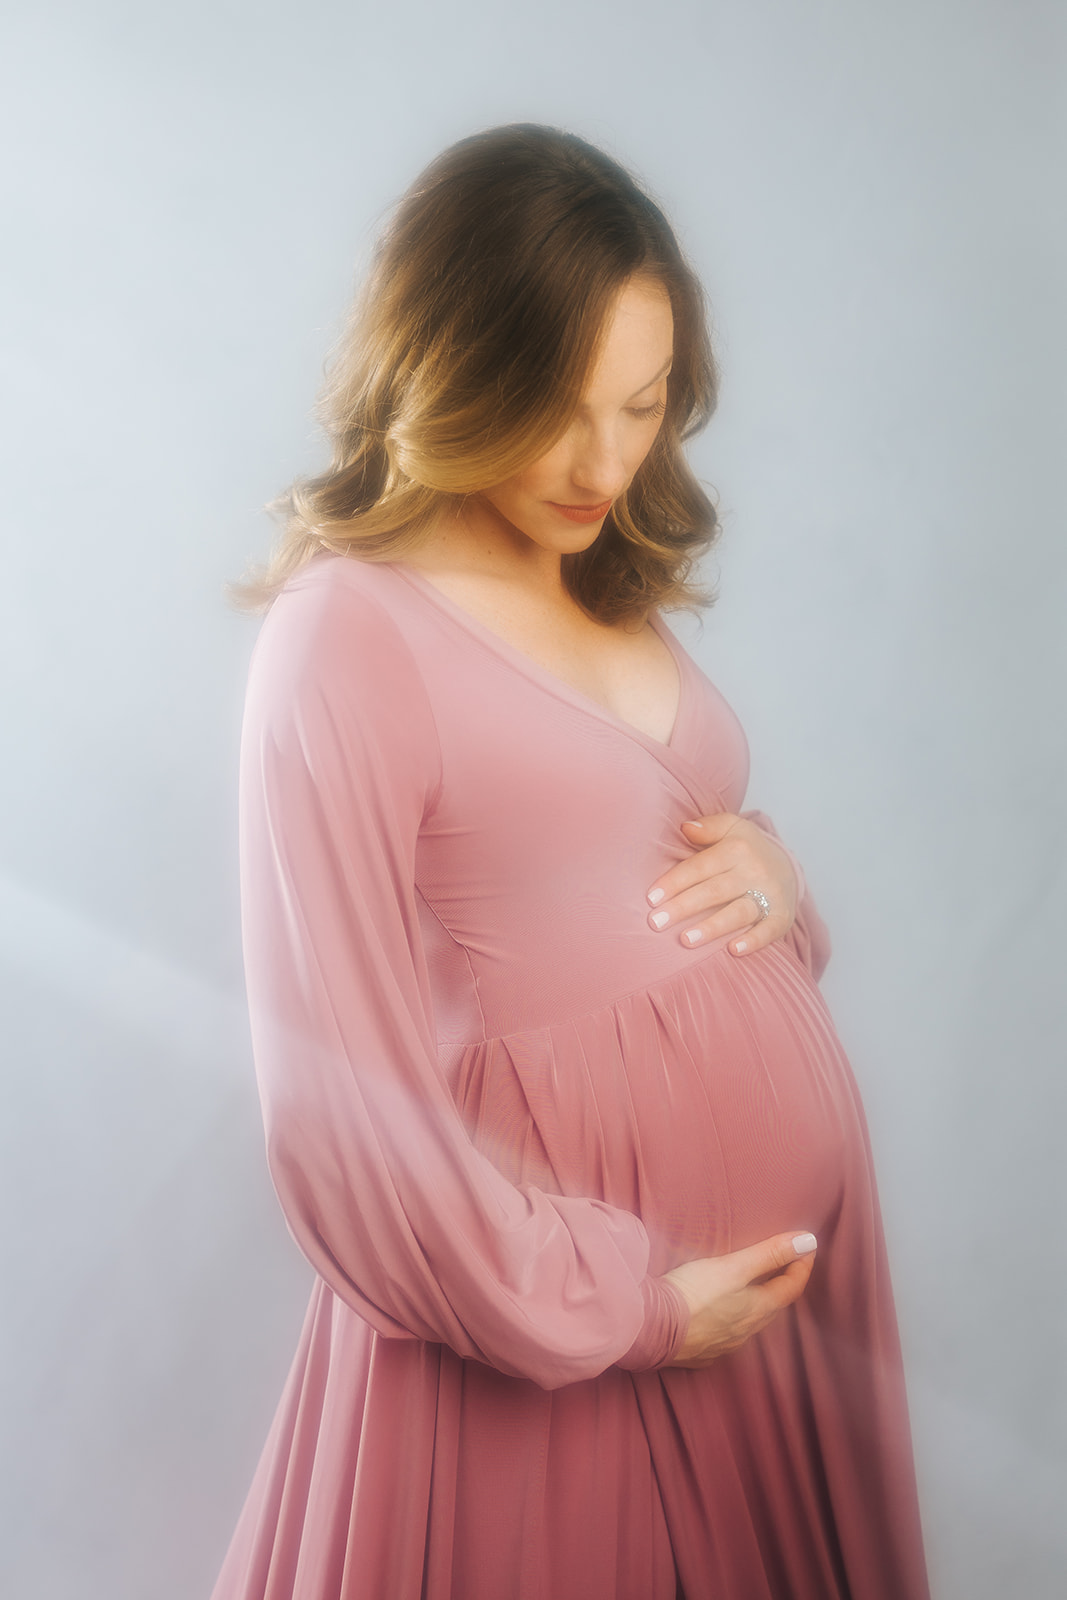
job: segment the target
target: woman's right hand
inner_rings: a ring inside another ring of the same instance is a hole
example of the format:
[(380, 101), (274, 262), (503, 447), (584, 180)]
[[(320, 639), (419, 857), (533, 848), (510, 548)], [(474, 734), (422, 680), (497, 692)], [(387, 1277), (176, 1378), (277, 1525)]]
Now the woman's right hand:
[(804, 1292), (814, 1264), (816, 1241), (811, 1233), (793, 1234), (778, 1235), (739, 1251), (720, 1256), (693, 1260), (667, 1272), (664, 1277), (678, 1289), (690, 1309), (690, 1321), (684, 1344), (669, 1366), (702, 1368), (729, 1351), (736, 1350)]

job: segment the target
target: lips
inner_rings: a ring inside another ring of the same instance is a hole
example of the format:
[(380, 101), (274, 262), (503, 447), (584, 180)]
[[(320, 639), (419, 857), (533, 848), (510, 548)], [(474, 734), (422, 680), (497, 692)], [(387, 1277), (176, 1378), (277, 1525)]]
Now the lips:
[(571, 506), (548, 502), (551, 507), (569, 520), (582, 523), (589, 523), (598, 521), (603, 519), (611, 508), (612, 502), (610, 499), (597, 505), (589, 506)]

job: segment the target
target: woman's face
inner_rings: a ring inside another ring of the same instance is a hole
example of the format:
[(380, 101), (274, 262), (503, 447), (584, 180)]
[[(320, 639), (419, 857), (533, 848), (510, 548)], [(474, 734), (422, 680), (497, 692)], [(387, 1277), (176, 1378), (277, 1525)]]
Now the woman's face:
[(595, 540), (613, 501), (630, 483), (652, 445), (663, 419), (673, 347), (673, 320), (669, 296), (659, 281), (636, 276), (623, 288), (609, 317), (600, 356), (569, 429), (544, 456), (520, 473), (476, 497), (526, 540), (559, 554), (584, 550)]

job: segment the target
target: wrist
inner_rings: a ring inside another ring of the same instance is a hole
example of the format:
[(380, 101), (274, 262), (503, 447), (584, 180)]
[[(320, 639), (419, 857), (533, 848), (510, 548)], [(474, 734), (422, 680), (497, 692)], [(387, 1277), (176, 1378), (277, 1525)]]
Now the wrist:
[(637, 1338), (616, 1364), (623, 1369), (632, 1371), (649, 1370), (668, 1364), (675, 1359), (685, 1342), (690, 1321), (690, 1309), (683, 1292), (666, 1278), (649, 1276), (644, 1279), (641, 1286), (645, 1305), (645, 1317)]

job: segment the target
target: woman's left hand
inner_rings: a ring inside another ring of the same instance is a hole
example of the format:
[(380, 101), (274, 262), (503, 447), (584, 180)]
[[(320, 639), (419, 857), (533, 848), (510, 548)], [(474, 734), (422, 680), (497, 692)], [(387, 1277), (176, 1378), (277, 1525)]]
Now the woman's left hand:
[[(652, 909), (648, 921), (661, 932), (689, 922), (701, 912), (712, 910), (713, 914), (685, 928), (681, 935), (683, 943), (693, 945), (733, 933), (742, 935), (728, 946), (735, 954), (748, 954), (781, 938), (794, 923), (797, 907), (797, 880), (787, 852), (756, 823), (735, 814), (721, 812), (681, 825), (687, 841), (696, 847), (694, 854), (672, 866), (651, 885), (647, 896)], [(764, 916), (757, 901), (745, 891), (759, 890), (769, 903), (770, 911)]]

